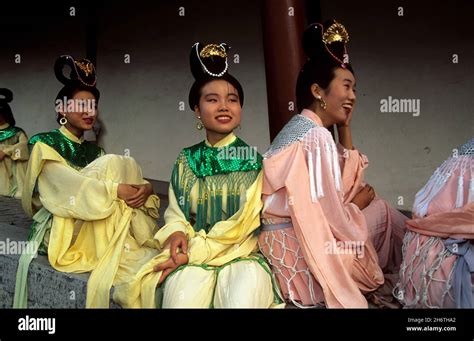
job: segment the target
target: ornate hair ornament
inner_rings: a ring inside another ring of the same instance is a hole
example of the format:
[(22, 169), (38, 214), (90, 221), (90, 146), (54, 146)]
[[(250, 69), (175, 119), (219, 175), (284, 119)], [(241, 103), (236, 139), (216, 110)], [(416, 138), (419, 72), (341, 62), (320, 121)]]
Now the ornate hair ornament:
[[(346, 45), (349, 41), (349, 35), (345, 27), (334, 19), (334, 23), (329, 26), (324, 32), (322, 38), (325, 47), (327, 52), (335, 59), (339, 62), (342, 68), (346, 68), (346, 64), (343, 57), (347, 55), (347, 50)], [(343, 44), (344, 55), (341, 60), (337, 55), (330, 50), (330, 45), (334, 43), (339, 43)]]
[(323, 54), (328, 54), (339, 63), (342, 68), (346, 68), (347, 49), (346, 45), (349, 41), (349, 35), (345, 27), (335, 20), (328, 20), (324, 24), (320, 23), (311, 24), (305, 31), (303, 35), (303, 47), (307, 55), (310, 59), (314, 58), (318, 58)]
[(323, 40), (324, 44), (330, 44), (334, 42), (341, 42), (345, 44), (349, 43), (349, 35), (347, 31), (343, 25), (335, 21), (328, 29), (324, 32), (322, 40)]
[(201, 58), (208, 58), (214, 56), (218, 56), (222, 58), (226, 58), (227, 54), (223, 44), (218, 45), (216, 44), (207, 44), (202, 50), (199, 54)]
[[(193, 45), (194, 57), (198, 60), (200, 65), (203, 72), (211, 76), (217, 77), (221, 77), (227, 72), (228, 68), (227, 55), (228, 45), (224, 43), (218, 44), (209, 44), (203, 47), (200, 52), (199, 49), (201, 44), (198, 42)], [(193, 70), (193, 74), (196, 79), (200, 76)], [(193, 55), (191, 58), (191, 64), (193, 64)], [(212, 71), (210, 70), (212, 67)]]
[(91, 62), (86, 59), (82, 60), (84, 61), (76, 61), (74, 62), (76, 66), (80, 68), (85, 74), (87, 76), (88, 76), (94, 72), (94, 66)]
[[(94, 64), (87, 59), (75, 60), (72, 56), (68, 55), (61, 55), (56, 61), (54, 67), (55, 73), (58, 80), (65, 85), (69, 85), (75, 83), (73, 82), (79, 81), (84, 87), (89, 88), (95, 87), (97, 80)], [(63, 72), (64, 65), (71, 67), (70, 78), (66, 77)]]

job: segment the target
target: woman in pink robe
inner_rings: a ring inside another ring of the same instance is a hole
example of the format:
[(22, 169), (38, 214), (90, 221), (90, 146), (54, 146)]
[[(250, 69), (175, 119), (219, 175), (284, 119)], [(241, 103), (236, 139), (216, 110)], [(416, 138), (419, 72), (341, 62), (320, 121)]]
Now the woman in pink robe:
[(408, 308), (474, 308), (474, 162), (474, 138), (460, 148), (437, 169), (425, 185), (416, 195), (413, 211), (414, 215), (412, 220), (407, 221), (408, 231), (404, 239), (403, 250), (403, 261), (400, 271), (400, 278), (394, 293), (401, 303)]
[[(368, 164), (368, 159), (352, 146), (350, 122), (355, 101), (355, 80), (351, 66), (343, 61), (348, 34), (342, 25), (333, 21), (324, 24), (313, 24), (304, 32), (303, 45), (309, 59), (299, 74), (297, 86), (297, 101), (301, 114), (294, 116), (277, 136), (264, 157), (264, 171), (262, 229), (259, 239), (260, 249), (269, 261), (278, 280), (285, 300), (301, 307), (324, 305), (331, 308), (367, 308), (368, 302), (364, 295), (375, 291), (384, 284), (384, 272), (397, 273), (400, 262), (405, 217), (376, 196), (374, 190), (362, 180), (364, 171)], [(333, 137), (327, 128), (338, 124), (339, 144), (335, 144)]]

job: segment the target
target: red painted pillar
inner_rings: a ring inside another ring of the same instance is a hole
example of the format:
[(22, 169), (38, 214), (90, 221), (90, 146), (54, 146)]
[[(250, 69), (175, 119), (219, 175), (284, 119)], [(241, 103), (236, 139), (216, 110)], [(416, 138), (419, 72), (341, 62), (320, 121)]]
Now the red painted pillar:
[(281, 129), (297, 111), (295, 93), (296, 82), (298, 74), (306, 58), (301, 43), (301, 37), (306, 25), (305, 17), (305, 5), (304, 0), (263, 0), (262, 7), (263, 34), (266, 76), (270, 136), (272, 141)]

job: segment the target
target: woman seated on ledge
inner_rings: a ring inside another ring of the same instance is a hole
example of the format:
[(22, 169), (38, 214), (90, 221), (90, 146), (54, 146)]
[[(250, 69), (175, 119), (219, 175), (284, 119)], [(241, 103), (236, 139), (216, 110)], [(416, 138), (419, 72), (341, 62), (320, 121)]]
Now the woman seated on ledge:
[(169, 190), (169, 206), (165, 213), (165, 226), (160, 229), (155, 237), (163, 248), (162, 252), (140, 270), (131, 282), (115, 286), (114, 300), (125, 307), (202, 308), (268, 308), (280, 303), (268, 264), (258, 250), (256, 233), (260, 225), (262, 171), (261, 156), (256, 154), (253, 158), (232, 153), (233, 149), (250, 151), (251, 147), (234, 135), (233, 130), (239, 126), (244, 96), (242, 85), (227, 72), (227, 44), (211, 44), (204, 46), (196, 42), (191, 51), (191, 70), (195, 79), (189, 95), (189, 103), (198, 120), (197, 128), (206, 130), (206, 140), (182, 150), (177, 159), (172, 173)]
[[(259, 242), (262, 253), (267, 257), (278, 280), (285, 299), (297, 305), (306, 307), (324, 305), (330, 308), (368, 308), (367, 296), (379, 304), (398, 307), (391, 294), (393, 277), (397, 275), (400, 262), (405, 217), (377, 196), (373, 188), (364, 182), (363, 177), (368, 164), (367, 157), (359, 152), (352, 144), (351, 131), (351, 120), (356, 99), (355, 90), (355, 78), (352, 66), (344, 61), (347, 56), (345, 46), (349, 38), (344, 26), (332, 20), (326, 23), (310, 25), (303, 35), (303, 47), (309, 58), (299, 74), (296, 89), (298, 107), (302, 112), (291, 119), (273, 141), (270, 148), (264, 155), (264, 169), (262, 227)], [(336, 145), (328, 128), (337, 124), (340, 144)]]
[[(70, 56), (61, 56), (55, 63), (55, 75), (64, 85), (57, 97), (56, 106), (60, 129), (35, 135), (28, 141), (31, 152), (23, 193), (22, 202), (25, 212), (34, 219), (29, 237), (32, 252), (22, 254), (19, 264), (13, 307), (27, 308), (27, 280), (29, 264), (37, 252), (48, 255), (49, 262), (55, 270), (67, 272), (91, 272), (87, 288), (87, 307), (109, 307), (109, 288), (125, 279), (145, 262), (157, 253), (157, 244), (153, 239), (158, 216), (159, 198), (153, 194), (151, 185), (143, 179), (141, 169), (132, 158), (116, 155), (105, 155), (103, 148), (83, 140), (84, 131), (92, 128), (97, 118), (97, 104), (100, 94), (97, 88), (94, 65), (86, 59), (76, 61)], [(63, 68), (67, 65), (72, 69), (70, 78), (63, 76)]]

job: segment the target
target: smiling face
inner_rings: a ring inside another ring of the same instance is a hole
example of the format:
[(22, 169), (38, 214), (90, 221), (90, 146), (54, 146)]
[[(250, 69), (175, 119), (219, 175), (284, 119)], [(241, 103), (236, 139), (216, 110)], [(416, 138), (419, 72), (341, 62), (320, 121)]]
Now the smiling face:
[[(330, 83), (326, 90), (319, 90), (319, 94), (324, 101), (326, 102), (327, 106), (325, 110), (321, 110), (327, 121), (332, 121), (331, 124), (339, 124), (344, 122), (352, 112), (354, 109), (356, 99), (355, 78), (353, 74), (348, 69), (337, 68), (334, 72), (334, 78)], [(318, 93), (316, 89), (312, 92), (317, 97)]]
[(233, 131), (240, 124), (241, 118), (241, 107), (238, 92), (232, 84), (224, 80), (214, 80), (205, 84), (201, 89), (199, 103), (194, 109), (197, 117), (199, 115), (207, 133), (209, 142), (214, 143), (210, 140), (218, 141)]
[[(74, 93), (74, 94), (70, 100), (68, 100), (68, 110), (59, 114), (66, 117), (67, 121), (66, 126), (70, 131), (76, 132), (82, 132), (86, 130), (92, 129), (93, 126), (97, 118), (97, 102), (95, 96), (91, 92), (82, 90)], [(69, 103), (73, 103), (75, 105), (73, 107), (69, 107)]]

